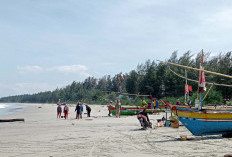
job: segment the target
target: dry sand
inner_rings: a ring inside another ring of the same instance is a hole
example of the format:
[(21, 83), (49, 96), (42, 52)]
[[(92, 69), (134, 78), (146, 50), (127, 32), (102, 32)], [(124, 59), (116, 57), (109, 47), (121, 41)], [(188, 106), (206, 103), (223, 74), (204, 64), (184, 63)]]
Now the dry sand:
[[(165, 156), (169, 157), (192, 156), (202, 157), (209, 156), (219, 157), (232, 152), (232, 139), (226, 138), (219, 136), (195, 137), (183, 126), (177, 129), (166, 127), (162, 127), (145, 130), (142, 131), (136, 116), (122, 116), (121, 118), (107, 117), (108, 111), (106, 106), (95, 106), (91, 105), (92, 109), (92, 117), (86, 119), (86, 113), (81, 121), (75, 119), (74, 107), (70, 108), (69, 120), (59, 119), (56, 118), (56, 105), (48, 104), (26, 104), (26, 108), (23, 112), (12, 115), (8, 115), (0, 116), (0, 119), (7, 118), (25, 118), (25, 122), (0, 123), (0, 157), (39, 157), (63, 157), (61, 156), (75, 157), (79, 156), (84, 157), (88, 156), (91, 157), (130, 157), (139, 156), (144, 157)], [(157, 124), (156, 119), (162, 118), (163, 114), (149, 116), (154, 126)], [(180, 135), (186, 135), (193, 140), (184, 141), (180, 141)], [(40, 106), (43, 108), (38, 108)]]

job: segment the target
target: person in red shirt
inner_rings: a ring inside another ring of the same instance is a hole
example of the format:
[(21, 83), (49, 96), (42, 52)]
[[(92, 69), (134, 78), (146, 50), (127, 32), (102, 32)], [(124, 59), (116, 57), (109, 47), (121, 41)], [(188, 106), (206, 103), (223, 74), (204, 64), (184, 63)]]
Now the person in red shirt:
[(69, 108), (67, 105), (68, 104), (66, 104), (63, 110), (64, 116), (66, 120), (68, 118)]

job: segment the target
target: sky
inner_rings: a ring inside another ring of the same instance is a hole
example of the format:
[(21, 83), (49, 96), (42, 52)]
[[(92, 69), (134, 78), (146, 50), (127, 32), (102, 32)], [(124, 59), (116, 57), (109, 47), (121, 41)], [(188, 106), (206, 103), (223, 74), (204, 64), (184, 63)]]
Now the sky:
[(215, 55), (221, 53), (225, 53), (232, 50), (232, 1), (228, 0), (196, 0), (192, 1), (180, 0), (39, 0), (35, 1), (27, 0), (0, 0), (0, 97), (23, 94), (29, 94), (61, 88), (75, 81), (83, 81), (88, 77), (102, 78), (105, 74), (113, 76), (119, 73), (128, 73), (132, 70), (136, 69), (137, 65), (143, 63), (147, 60), (168, 59), (174, 51), (178, 51), (178, 57), (189, 50), (194, 54), (199, 53), (202, 49)]

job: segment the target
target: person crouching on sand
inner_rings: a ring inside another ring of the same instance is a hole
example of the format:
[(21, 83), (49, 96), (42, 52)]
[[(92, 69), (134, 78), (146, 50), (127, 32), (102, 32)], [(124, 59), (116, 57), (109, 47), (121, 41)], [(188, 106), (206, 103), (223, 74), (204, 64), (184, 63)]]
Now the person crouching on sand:
[(63, 110), (65, 119), (67, 119), (68, 118), (69, 108), (67, 105), (68, 104), (66, 104)]
[(58, 104), (57, 111), (57, 118), (61, 118), (62, 109), (61, 104)]
[(90, 106), (86, 104), (85, 107), (86, 105), (87, 117), (91, 117), (90, 116), (91, 109)]

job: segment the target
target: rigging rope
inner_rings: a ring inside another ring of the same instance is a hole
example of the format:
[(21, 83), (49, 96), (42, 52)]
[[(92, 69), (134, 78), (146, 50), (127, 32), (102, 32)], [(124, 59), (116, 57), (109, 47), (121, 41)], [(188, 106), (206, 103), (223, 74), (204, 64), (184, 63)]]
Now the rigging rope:
[[(183, 78), (184, 79), (188, 79), (186, 80), (198, 83), (199, 81), (187, 78), (186, 77), (179, 74), (178, 74), (172, 70), (171, 69), (168, 65), (169, 70), (173, 73), (179, 77)], [(207, 82), (205, 83), (207, 84), (211, 84), (209, 85), (215, 84), (213, 85), (219, 86), (232, 87), (232, 85), (222, 84), (215, 83)]]

